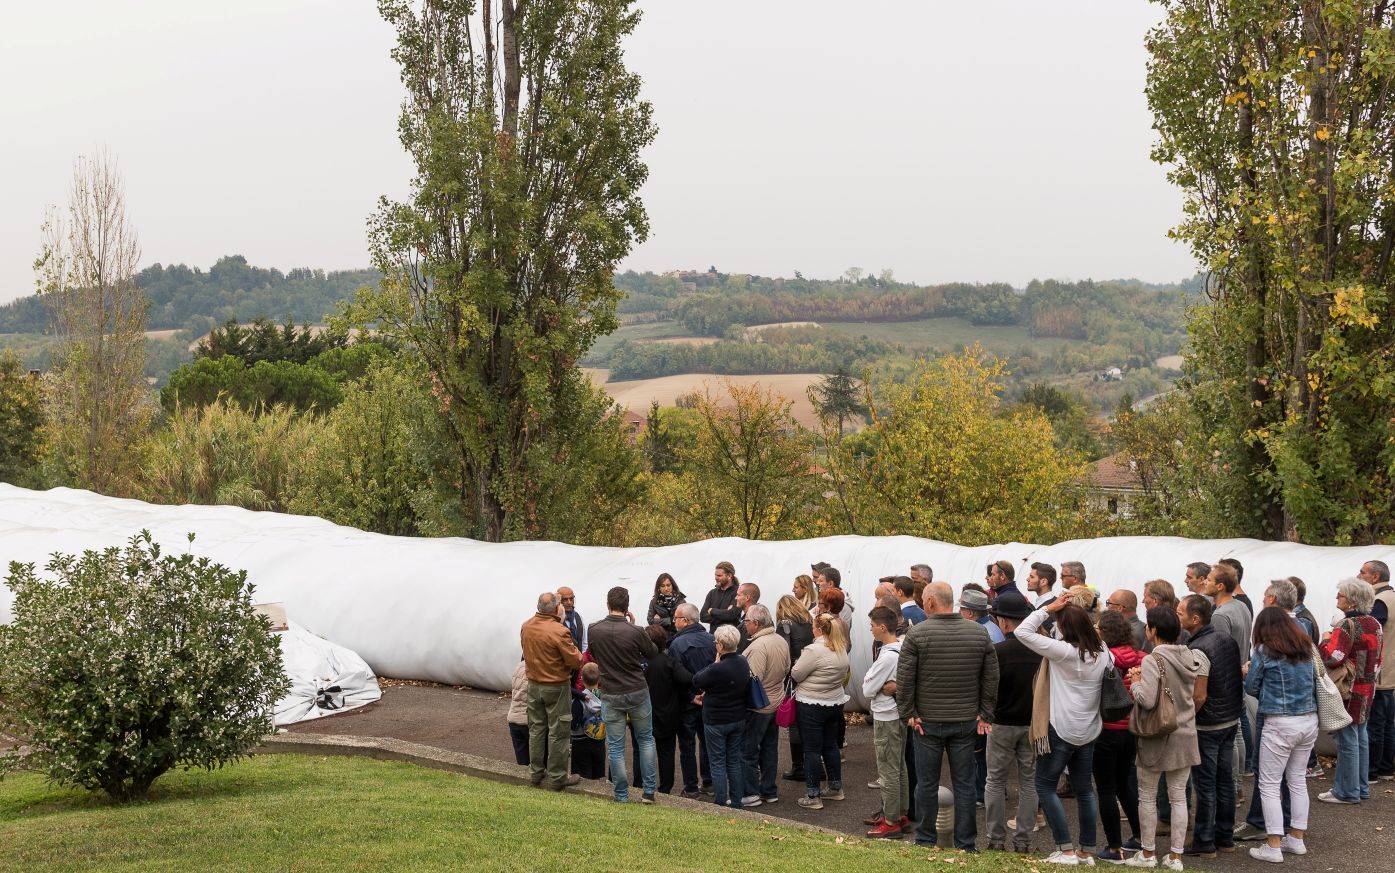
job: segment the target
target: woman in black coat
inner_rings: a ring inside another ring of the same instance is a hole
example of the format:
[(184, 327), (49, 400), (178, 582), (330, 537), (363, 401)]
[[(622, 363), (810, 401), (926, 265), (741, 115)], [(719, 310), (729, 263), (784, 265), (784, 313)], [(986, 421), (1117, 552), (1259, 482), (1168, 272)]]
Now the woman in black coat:
[(663, 628), (668, 638), (672, 639), (676, 632), (674, 624), (674, 613), (678, 605), (687, 601), (684, 595), (673, 578), (668, 572), (659, 574), (654, 587), (654, 591), (647, 614), (647, 624), (657, 625)]
[[(777, 633), (785, 639), (790, 649), (791, 664), (795, 663), (805, 647), (813, 642), (812, 620), (808, 610), (800, 600), (792, 595), (783, 595), (777, 603), (776, 624)], [(787, 728), (791, 753), (791, 769), (782, 775), (785, 779), (800, 782), (805, 781), (802, 737), (796, 723)]]
[(667, 651), (669, 637), (660, 624), (651, 624), (645, 629), (659, 650), (658, 654), (648, 659), (646, 677), (651, 699), (653, 731), (657, 760), (658, 792), (671, 794), (675, 776), (675, 746), (684, 707), (691, 694), (692, 674), (675, 659), (671, 659)]

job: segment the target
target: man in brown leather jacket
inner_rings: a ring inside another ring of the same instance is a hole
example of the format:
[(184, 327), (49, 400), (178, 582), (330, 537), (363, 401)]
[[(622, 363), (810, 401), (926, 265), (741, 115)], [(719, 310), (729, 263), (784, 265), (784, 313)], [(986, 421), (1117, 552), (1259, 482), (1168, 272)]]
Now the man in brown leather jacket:
[(580, 668), (581, 656), (571, 633), (562, 622), (561, 604), (554, 592), (545, 592), (538, 597), (536, 614), (521, 626), (521, 640), (528, 683), (527, 708), (530, 754), (530, 782), (535, 787), (541, 787), (546, 775), (549, 787), (558, 791), (579, 781), (579, 777), (569, 773), (570, 749), (571, 698), (569, 685), (572, 672)]

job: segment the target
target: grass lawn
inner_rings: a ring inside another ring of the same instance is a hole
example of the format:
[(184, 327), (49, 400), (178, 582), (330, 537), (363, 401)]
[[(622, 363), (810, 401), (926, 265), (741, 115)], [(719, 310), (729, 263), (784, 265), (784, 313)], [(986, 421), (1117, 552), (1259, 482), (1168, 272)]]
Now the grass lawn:
[(177, 771), (160, 779), (149, 801), (122, 808), (83, 792), (53, 788), (36, 775), (22, 774), (0, 779), (0, 868), (7, 870), (360, 870), (655, 870), (836, 870), (842, 873), (940, 868), (961, 871), (1028, 871), (1029, 865), (1001, 852), (977, 856), (831, 836), (665, 807), (615, 804), (592, 798), (501, 784), (407, 764), (354, 758), (281, 755), (257, 758), (211, 773)]

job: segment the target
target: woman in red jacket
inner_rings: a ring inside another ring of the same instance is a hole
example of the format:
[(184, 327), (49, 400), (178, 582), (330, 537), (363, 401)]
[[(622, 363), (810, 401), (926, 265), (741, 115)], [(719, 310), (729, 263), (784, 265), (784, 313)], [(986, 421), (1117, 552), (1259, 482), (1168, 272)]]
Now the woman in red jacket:
[[(1101, 734), (1095, 744), (1093, 771), (1098, 796), (1099, 814), (1105, 835), (1105, 847), (1096, 855), (1101, 860), (1118, 863), (1125, 859), (1124, 851), (1138, 851), (1141, 847), (1138, 838), (1140, 826), (1137, 788), (1131, 775), (1135, 767), (1136, 739), (1129, 729), (1129, 718), (1103, 724)], [(1144, 653), (1134, 645), (1135, 639), (1130, 623), (1121, 612), (1109, 610), (1100, 615), (1099, 632), (1113, 656), (1116, 667), (1124, 677), (1127, 687), (1129, 670), (1142, 664)], [(1122, 841), (1120, 806), (1128, 820), (1132, 835), (1127, 844)]]

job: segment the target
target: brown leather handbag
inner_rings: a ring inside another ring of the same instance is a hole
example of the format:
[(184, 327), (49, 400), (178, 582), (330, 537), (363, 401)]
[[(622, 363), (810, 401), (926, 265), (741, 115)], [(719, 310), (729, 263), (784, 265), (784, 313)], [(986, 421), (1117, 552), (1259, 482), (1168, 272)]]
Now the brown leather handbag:
[(1165, 664), (1159, 659), (1155, 659), (1160, 672), (1158, 690), (1152, 707), (1148, 708), (1136, 701), (1130, 717), (1129, 728), (1131, 733), (1140, 738), (1147, 739), (1156, 739), (1164, 737), (1177, 730), (1178, 725), (1176, 705), (1167, 679), (1168, 673)]

